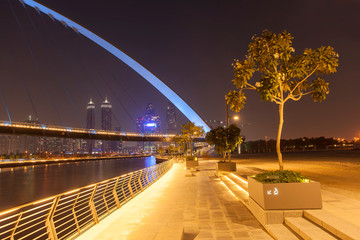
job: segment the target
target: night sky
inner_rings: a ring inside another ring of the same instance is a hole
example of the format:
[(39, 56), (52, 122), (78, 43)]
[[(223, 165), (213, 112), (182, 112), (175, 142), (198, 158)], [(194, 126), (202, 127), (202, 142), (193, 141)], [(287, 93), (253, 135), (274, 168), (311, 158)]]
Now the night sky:
[[(225, 120), (225, 93), (233, 88), (231, 81), (233, 77), (231, 64), (235, 58), (244, 59), (251, 37), (265, 29), (275, 32), (288, 31), (295, 37), (293, 41), (296, 53), (301, 53), (304, 49), (330, 45), (340, 54), (338, 73), (324, 77), (330, 82), (330, 93), (323, 103), (313, 103), (310, 97), (306, 95), (300, 102), (288, 102), (285, 106), (285, 121), (282, 138), (313, 137), (342, 137), (348, 139), (360, 136), (360, 59), (360, 0), (320, 1), (316, 0), (296, 1), (233, 1), (229, 0), (179, 1), (63, 0), (40, 0), (43, 4), (79, 23), (118, 47), (148, 69), (178, 93), (205, 120)], [(163, 120), (163, 130), (165, 130), (165, 108), (168, 101), (149, 84), (128, 67), (91, 41), (30, 8), (25, 8), (16, 0), (10, 0), (16, 19), (7, 0), (2, 0), (0, 4), (0, 95), (0, 120), (8, 120), (4, 100), (7, 104), (13, 121), (23, 121), (30, 115), (38, 115), (40, 122), (84, 128), (87, 101), (92, 97), (97, 107), (97, 128), (100, 128), (100, 103), (107, 96), (113, 105), (114, 118), (113, 127), (121, 126), (125, 131), (136, 131), (135, 120), (144, 110), (148, 103), (153, 103), (156, 111)], [(242, 132), (248, 140), (275, 138), (278, 124), (278, 112), (276, 103), (262, 102), (256, 92), (247, 92), (248, 100), (245, 108), (239, 113), (243, 127)], [(179, 123), (185, 123), (187, 119), (178, 112)]]

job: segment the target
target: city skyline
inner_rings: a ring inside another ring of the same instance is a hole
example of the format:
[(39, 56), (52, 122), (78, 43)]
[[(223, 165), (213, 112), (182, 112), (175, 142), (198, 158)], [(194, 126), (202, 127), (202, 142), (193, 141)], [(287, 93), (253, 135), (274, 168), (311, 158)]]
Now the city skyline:
[[(360, 97), (357, 93), (357, 77), (359, 73), (356, 67), (356, 53), (360, 49), (356, 42), (360, 37), (353, 29), (357, 29), (359, 16), (355, 13), (360, 9), (359, 3), (355, 1), (312, 2), (308, 1), (292, 3), (280, 1), (269, 4), (265, 1), (248, 2), (244, 1), (230, 1), (225, 3), (218, 1), (208, 1), (204, 4), (177, 2), (163, 4), (119, 2), (107, 0), (100, 6), (92, 2), (80, 0), (76, 2), (47, 0), (40, 2), (78, 22), (116, 45), (157, 75), (195, 109), (204, 120), (214, 120), (223, 121), (225, 117), (224, 94), (233, 87), (231, 82), (232, 74), (231, 64), (234, 58), (243, 59), (252, 36), (266, 29), (279, 32), (285, 29), (295, 37), (294, 41), (295, 51), (300, 53), (307, 47), (315, 48), (325, 45), (333, 46), (340, 56), (340, 66), (338, 72), (325, 78), (330, 81), (330, 93), (323, 103), (312, 103), (310, 98), (303, 99), (299, 104), (290, 104), (285, 110), (284, 138), (293, 138), (307, 136), (343, 137), (349, 140), (353, 137), (360, 136), (360, 128), (356, 121), (360, 116), (360, 112), (355, 110)], [(26, 10), (34, 21), (38, 34), (29, 21), (23, 6), (14, 1), (12, 4), (28, 38), (24, 41), (8, 5), (1, 2), (2, 33), (10, 37), (1, 41), (5, 55), (9, 60), (3, 63), (7, 70), (3, 72), (4, 79), (13, 80), (2, 84), (12, 118), (22, 120), (27, 114), (36, 114), (23, 111), (32, 107), (23, 86), (17, 98), (8, 94), (16, 89), (8, 84), (18, 82), (22, 85), (14, 58), (18, 61), (27, 81), (33, 83), (29, 88), (40, 119), (53, 124), (72, 126), (83, 126), (84, 122), (81, 118), (85, 113), (80, 104), (94, 95), (94, 101), (99, 102), (104, 97), (103, 92), (109, 92), (119, 106), (112, 111), (125, 130), (134, 131), (134, 123), (141, 112), (141, 106), (148, 102), (152, 102), (161, 109), (166, 107), (167, 101), (139, 77), (113, 58), (72, 31), (31, 9)], [(258, 96), (249, 94), (247, 106), (239, 113), (240, 121), (236, 123), (243, 127), (242, 131), (249, 140), (262, 139), (266, 136), (274, 138), (278, 122), (276, 105), (259, 100)], [(44, 93), (39, 73), (31, 72), (37, 67), (31, 65), (34, 61), (29, 55), (26, 42), (36, 51), (36, 58), (41, 66), (46, 65), (42, 70), (45, 79), (50, 79), (54, 75), (62, 76), (48, 87), (50, 94), (59, 98), (52, 101), (57, 104), (57, 114), (51, 99)], [(73, 99), (73, 105), (67, 97), (61, 85), (72, 86), (68, 93)], [(51, 55), (49, 57), (37, 36), (42, 36)], [(62, 66), (61, 74), (56, 74), (55, 66), (50, 64), (51, 56), (55, 65)], [(67, 54), (65, 58), (74, 58), (67, 63), (59, 53), (59, 49)], [(6, 110), (1, 112), (1, 119), (7, 120)], [(48, 28), (58, 42), (53, 44)], [(188, 121), (180, 114), (178, 118), (180, 123)], [(82, 73), (84, 68), (89, 70), (88, 75)], [(160, 117), (166, 120), (166, 114), (162, 113)], [(78, 94), (80, 85), (84, 91)], [(68, 65), (74, 65), (75, 69), (70, 69)], [(15, 45), (10, 45), (9, 38)], [(72, 81), (75, 77), (79, 82)]]

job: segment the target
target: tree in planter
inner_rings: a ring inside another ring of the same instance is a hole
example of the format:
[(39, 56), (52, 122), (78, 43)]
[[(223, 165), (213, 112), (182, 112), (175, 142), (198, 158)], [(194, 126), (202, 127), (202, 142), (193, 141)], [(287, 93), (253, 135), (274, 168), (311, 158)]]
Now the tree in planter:
[(231, 152), (236, 148), (237, 144), (239, 144), (242, 142), (241, 131), (236, 125), (233, 124), (226, 128), (220, 127), (216, 128), (207, 133), (205, 139), (206, 142), (211, 145), (215, 145), (215, 152), (216, 152), (223, 155), (223, 158), (225, 162), (226, 156), (227, 154), (229, 162), (231, 162)]
[(187, 140), (184, 136), (180, 135), (176, 135), (175, 140), (175, 141), (178, 146), (180, 153), (180, 155), (185, 153), (186, 151), (187, 153)]
[(200, 137), (205, 135), (205, 133), (202, 126), (197, 126), (192, 122), (190, 120), (188, 124), (181, 125), (181, 130), (182, 134), (178, 137), (179, 141), (179, 143), (185, 143), (185, 145), (190, 145), (190, 159), (193, 159), (193, 139), (196, 137)]
[[(278, 34), (265, 30), (261, 36), (254, 35), (249, 45), (248, 54), (243, 61), (236, 60), (233, 64), (234, 77), (233, 82), (237, 90), (231, 91), (226, 95), (226, 102), (230, 105), (230, 109), (237, 112), (243, 108), (246, 101), (244, 90), (256, 90), (260, 95), (262, 100), (273, 102), (279, 105), (279, 123), (277, 137), (276, 148), (279, 164), (279, 169), (283, 170), (283, 165), (282, 156), (280, 148), (280, 142), (284, 119), (283, 117), (284, 105), (288, 100), (299, 101), (304, 95), (310, 95), (316, 103), (324, 100), (329, 92), (329, 83), (319, 76), (336, 72), (338, 65), (338, 55), (333, 48), (329, 46), (316, 49), (305, 49), (303, 53), (299, 55), (294, 55), (295, 50), (292, 46), (292, 42), (293, 36), (285, 31)], [(248, 82), (257, 71), (261, 79), (253, 84)]]

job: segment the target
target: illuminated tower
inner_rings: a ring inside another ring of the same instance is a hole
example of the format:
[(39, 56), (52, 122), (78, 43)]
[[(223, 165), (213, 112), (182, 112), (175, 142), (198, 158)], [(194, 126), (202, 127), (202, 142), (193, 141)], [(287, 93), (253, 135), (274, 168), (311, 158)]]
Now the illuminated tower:
[[(87, 111), (86, 128), (89, 129), (94, 129), (95, 127), (95, 106), (92, 100), (91, 98), (87, 106)], [(93, 140), (89, 140), (87, 141), (88, 149), (88, 153), (90, 154), (93, 152), (94, 142)]]
[(167, 133), (176, 133), (177, 129), (177, 125), (176, 118), (175, 109), (173, 105), (169, 103), (166, 109), (166, 129)]
[[(106, 97), (105, 100), (101, 105), (101, 129), (104, 130), (111, 130), (112, 128), (112, 106)], [(111, 145), (109, 141), (103, 141), (102, 151), (105, 152), (110, 152), (111, 148)]]

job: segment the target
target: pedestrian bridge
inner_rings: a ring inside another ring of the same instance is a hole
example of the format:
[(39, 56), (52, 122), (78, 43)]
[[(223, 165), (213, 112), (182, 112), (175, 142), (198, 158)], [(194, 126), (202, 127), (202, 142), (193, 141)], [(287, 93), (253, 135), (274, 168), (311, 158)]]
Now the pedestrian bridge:
[[(26, 123), (20, 122), (16, 122), (0, 121), (0, 133), (5, 134), (31, 135), (35, 136), (50, 137), (71, 138), (84, 139), (101, 140), (124, 141), (143, 141), (148, 142), (152, 141), (171, 142), (175, 140), (176, 135), (172, 134), (144, 134), (129, 132), (125, 132), (102, 130), (76, 128), (56, 126), (44, 124)], [(204, 142), (206, 138), (202, 137), (195, 137), (193, 142)]]

